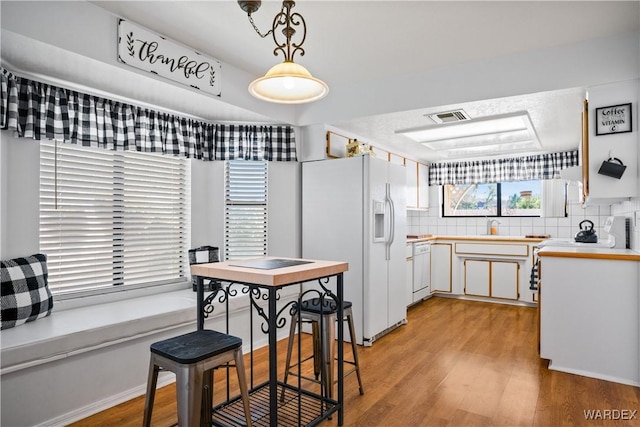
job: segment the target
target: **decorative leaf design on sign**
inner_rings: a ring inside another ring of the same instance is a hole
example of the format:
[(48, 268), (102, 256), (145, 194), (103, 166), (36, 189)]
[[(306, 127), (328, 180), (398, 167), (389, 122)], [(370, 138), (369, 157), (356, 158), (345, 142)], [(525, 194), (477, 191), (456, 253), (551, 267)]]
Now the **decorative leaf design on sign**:
[(215, 71), (213, 66), (211, 66), (210, 69), (210, 85), (213, 86), (215, 85)]
[(129, 55), (133, 57), (135, 53), (134, 52), (134, 45), (133, 32), (131, 32), (127, 34), (127, 46), (129, 53)]

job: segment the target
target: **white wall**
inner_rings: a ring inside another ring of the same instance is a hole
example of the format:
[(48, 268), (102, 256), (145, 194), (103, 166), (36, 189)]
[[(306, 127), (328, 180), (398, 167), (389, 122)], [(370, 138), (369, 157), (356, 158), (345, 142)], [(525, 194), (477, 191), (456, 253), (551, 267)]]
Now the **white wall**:
[(301, 246), (301, 164), (296, 162), (270, 162), (268, 166), (268, 224), (267, 228), (268, 234), (268, 243), (267, 248), (269, 256), (294, 257), (301, 257)]
[(208, 162), (191, 159), (191, 243), (190, 247), (194, 248), (206, 245), (220, 247), (220, 258), (223, 259), (222, 252), (224, 248), (224, 162)]
[(2, 213), (0, 249), (0, 259), (6, 259), (21, 256), (27, 256), (38, 252), (39, 244), (39, 143), (33, 140), (16, 138), (8, 131), (0, 131), (0, 138), (0, 169), (2, 177), (2, 191), (0, 195), (0, 209)]

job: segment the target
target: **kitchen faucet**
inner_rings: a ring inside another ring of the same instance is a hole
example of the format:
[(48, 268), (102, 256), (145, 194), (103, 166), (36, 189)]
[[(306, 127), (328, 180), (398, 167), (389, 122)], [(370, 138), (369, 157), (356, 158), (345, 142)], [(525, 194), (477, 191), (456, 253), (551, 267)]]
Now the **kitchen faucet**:
[(500, 221), (496, 219), (488, 219), (487, 224), (487, 235), (497, 235), (498, 233), (498, 226), (500, 223)]

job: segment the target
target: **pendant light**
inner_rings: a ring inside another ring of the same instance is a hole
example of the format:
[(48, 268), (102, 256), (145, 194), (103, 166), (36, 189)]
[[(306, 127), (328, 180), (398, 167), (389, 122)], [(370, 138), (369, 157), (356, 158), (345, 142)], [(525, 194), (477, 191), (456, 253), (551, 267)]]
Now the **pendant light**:
[[(303, 66), (294, 62), (293, 57), (298, 51), (302, 57), (305, 52), (302, 46), (306, 38), (306, 24), (304, 18), (298, 12), (292, 13), (291, 9), (295, 6), (295, 1), (283, 1), (280, 12), (274, 18), (272, 27), (266, 34), (262, 34), (256, 26), (252, 17), (252, 13), (256, 12), (261, 5), (261, 1), (237, 1), (242, 10), (246, 12), (250, 21), (258, 35), (264, 38), (271, 34), (276, 45), (274, 55), (283, 54), (284, 58), (283, 62), (272, 67), (265, 75), (253, 81), (249, 86), (248, 90), (256, 98), (271, 102), (289, 104), (297, 104), (310, 102), (318, 100), (327, 95), (329, 89), (326, 83), (312, 76), (310, 72)], [(301, 27), (302, 35), (299, 43), (292, 42), (292, 38), (296, 33), (296, 27)], [(284, 39), (278, 40), (279, 28)]]

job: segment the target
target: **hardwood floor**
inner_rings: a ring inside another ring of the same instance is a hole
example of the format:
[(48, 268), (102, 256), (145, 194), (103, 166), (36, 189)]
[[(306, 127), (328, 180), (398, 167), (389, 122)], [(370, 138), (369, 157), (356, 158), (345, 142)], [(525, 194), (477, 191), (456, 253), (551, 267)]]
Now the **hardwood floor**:
[[(546, 361), (540, 359), (537, 352), (536, 310), (532, 308), (433, 297), (411, 308), (408, 314), (408, 323), (375, 342), (372, 347), (358, 347), (365, 390), (365, 395), (359, 395), (356, 376), (351, 374), (345, 381), (345, 426), (545, 426), (640, 426), (640, 416), (636, 413), (634, 419), (619, 419), (624, 415), (628, 418), (636, 411), (640, 411), (640, 388), (548, 370)], [(144, 400), (142, 396), (78, 422), (71, 426), (141, 426)], [(153, 422), (155, 426), (168, 426), (175, 422), (175, 388), (171, 385), (157, 391)], [(256, 367), (260, 378), (266, 378), (266, 352), (262, 348), (257, 355)], [(599, 420), (586, 420), (585, 411), (601, 411)], [(279, 361), (284, 362), (286, 348), (284, 341), (279, 343)], [(335, 418), (321, 425), (336, 425)]]

